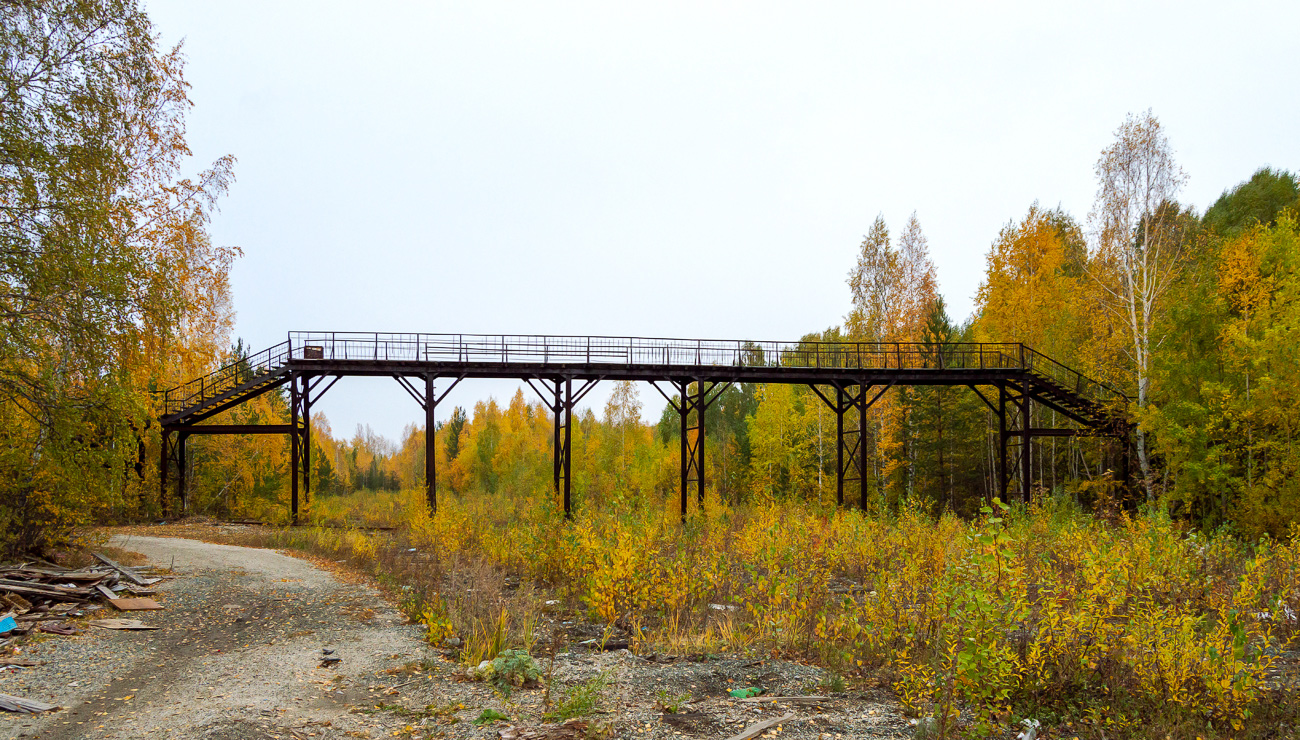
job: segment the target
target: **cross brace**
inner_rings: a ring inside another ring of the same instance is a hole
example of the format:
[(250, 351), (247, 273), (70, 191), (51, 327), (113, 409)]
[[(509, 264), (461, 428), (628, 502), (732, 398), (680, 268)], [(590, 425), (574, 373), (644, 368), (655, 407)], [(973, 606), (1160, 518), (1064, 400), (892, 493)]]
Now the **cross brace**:
[(596, 384), (600, 378), (586, 380), (574, 393), (572, 377), (553, 377), (549, 378), (535, 378), (540, 387), (534, 383), (534, 378), (525, 378), (529, 385), (541, 398), (553, 414), (553, 480), (556, 493), (562, 497), (565, 518), (572, 519), (572, 488), (571, 484), (572, 444), (572, 426), (573, 408)]

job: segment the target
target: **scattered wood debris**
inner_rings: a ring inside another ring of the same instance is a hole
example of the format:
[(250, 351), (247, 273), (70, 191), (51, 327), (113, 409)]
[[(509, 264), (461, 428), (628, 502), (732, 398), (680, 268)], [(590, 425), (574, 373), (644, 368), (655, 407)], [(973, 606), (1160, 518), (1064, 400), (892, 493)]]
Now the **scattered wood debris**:
[(0, 694), (0, 708), (6, 711), (24, 713), (38, 713), (59, 708), (55, 705), (49, 704), (42, 702), (4, 694)]
[(89, 625), (106, 629), (123, 630), (156, 630), (160, 627), (147, 625), (139, 620), (129, 619), (109, 618), (111, 619), (104, 619), (92, 620), (88, 622)]
[(108, 600), (111, 605), (118, 609), (123, 611), (140, 610), (158, 610), (164, 608), (156, 601), (149, 598), (115, 598)]
[(98, 552), (93, 552), (93, 556), (102, 562), (120, 573), (133, 583), (140, 586), (147, 586), (157, 582), (160, 579), (154, 578), (143, 578), (136, 574), (133, 570), (120, 565)]
[(61, 622), (70, 617), (84, 616), (87, 611), (101, 608), (92, 602), (108, 603), (121, 610), (162, 609), (162, 604), (143, 596), (154, 592), (146, 587), (163, 579), (148, 575), (154, 569), (125, 567), (98, 553), (93, 553), (100, 563), (82, 569), (70, 569), (43, 561), (31, 561), (0, 566), (0, 612), (6, 612), (15, 619), (13, 623), (3, 622), (9, 636), (28, 634), (34, 630), (54, 634), (75, 634), (75, 629), (67, 625), (46, 625), (45, 622)]
[(797, 715), (791, 712), (778, 717), (753, 724), (747, 727), (740, 733), (727, 739), (729, 740), (749, 740), (761, 734), (769, 729), (792, 719)]
[(589, 726), (588, 722), (575, 719), (570, 719), (561, 724), (547, 725), (542, 725), (535, 728), (522, 728), (510, 726), (498, 732), (500, 740), (576, 740), (587, 738)]
[(820, 704), (832, 701), (832, 697), (822, 696), (756, 696), (758, 697), (743, 698), (737, 699), (738, 702), (745, 703), (775, 703)]

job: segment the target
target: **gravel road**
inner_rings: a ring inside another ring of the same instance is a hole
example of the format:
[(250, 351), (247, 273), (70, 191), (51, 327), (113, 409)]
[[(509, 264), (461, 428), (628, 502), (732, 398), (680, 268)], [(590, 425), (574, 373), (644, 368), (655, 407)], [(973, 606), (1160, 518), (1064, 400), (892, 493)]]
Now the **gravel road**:
[[(154, 565), (174, 568), (175, 577), (156, 585), (164, 610), (128, 614), (161, 629), (147, 632), (108, 631), (80, 624), (84, 633), (70, 637), (41, 636), (27, 642), (20, 657), (41, 661), (39, 666), (0, 672), (0, 692), (55, 703), (64, 709), (39, 715), (0, 714), (0, 737), (57, 739), (198, 738), (205, 740), (283, 740), (401, 737), (413, 739), (527, 737), (561, 740), (589, 732), (544, 721), (544, 697), (556, 702), (597, 678), (606, 687), (585, 719), (598, 736), (641, 739), (724, 738), (762, 720), (791, 716), (769, 734), (793, 740), (902, 737), (911, 735), (895, 701), (878, 691), (838, 693), (817, 702), (770, 700), (766, 698), (821, 692), (830, 675), (816, 666), (755, 656), (634, 656), (625, 649), (603, 652), (573, 635), (553, 662), (539, 655), (552, 687), (500, 692), (483, 682), (467, 680), (450, 651), (433, 651), (383, 594), (362, 582), (273, 551), (170, 537), (117, 535), (112, 545), (144, 555)], [(598, 637), (601, 629), (566, 615), (547, 618), (551, 628), (585, 629)], [(754, 702), (732, 700), (729, 689), (762, 686), (766, 696)], [(320, 666), (324, 648), (343, 658), (337, 667)], [(475, 723), (488, 709), (509, 719)], [(119, 616), (104, 607), (90, 617)]]
[[(0, 713), (0, 737), (49, 739), (170, 737), (206, 738), (379, 737), (404, 724), (391, 715), (349, 713), (348, 704), (365, 704), (373, 686), (395, 682), (383, 671), (430, 657), (417, 626), (412, 626), (375, 590), (362, 583), (346, 583), (305, 561), (265, 550), (162, 537), (118, 536), (113, 545), (145, 555), (152, 564), (174, 567), (178, 577), (157, 585), (164, 610), (129, 614), (161, 629), (147, 632), (113, 631), (87, 627), (81, 636), (47, 638), (25, 648), (22, 656), (44, 663), (39, 666), (0, 674), (0, 692), (56, 703), (65, 710), (36, 716)], [(344, 660), (335, 668), (320, 668), (322, 649), (332, 649)], [(115, 616), (104, 609), (93, 616)]]

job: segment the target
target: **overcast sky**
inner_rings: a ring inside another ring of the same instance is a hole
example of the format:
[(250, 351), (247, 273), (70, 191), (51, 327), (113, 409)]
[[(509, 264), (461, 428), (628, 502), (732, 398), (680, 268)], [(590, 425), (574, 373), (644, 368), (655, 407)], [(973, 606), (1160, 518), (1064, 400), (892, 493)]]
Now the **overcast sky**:
[[(289, 330), (592, 334), (788, 340), (841, 323), (850, 303), (845, 280), (863, 235), (881, 213), (895, 234), (914, 210), (924, 229), (950, 311), (957, 320), (969, 316), (991, 239), (1035, 200), (1085, 219), (1096, 190), (1092, 167), (1126, 113), (1154, 109), (1190, 179), (1183, 200), (1201, 209), (1262, 165), (1300, 170), (1300, 100), (1294, 83), (1300, 3), (1078, 3), (1071, 9), (1057, 3), (718, 3), (268, 2), (147, 0), (164, 45), (184, 40), (193, 107), (188, 124), (195, 169), (227, 153), (237, 156), (236, 183), (211, 228), (216, 241), (244, 249), (233, 275), (237, 333), (256, 350), (282, 341)], [(317, 406), (346, 437), (362, 422), (394, 440), (423, 413), (393, 380), (346, 379)], [(447, 400), (468, 407), (490, 395), (507, 402), (516, 384), (467, 380)], [(657, 418), (664, 401), (645, 387), (646, 418)], [(602, 409), (605, 396), (593, 392), (587, 403)]]

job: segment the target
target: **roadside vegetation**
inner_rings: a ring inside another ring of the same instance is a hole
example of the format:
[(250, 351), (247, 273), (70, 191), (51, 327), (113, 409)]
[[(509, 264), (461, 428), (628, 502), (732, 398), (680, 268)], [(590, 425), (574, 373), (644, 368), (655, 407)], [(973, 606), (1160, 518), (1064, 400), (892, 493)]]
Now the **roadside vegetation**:
[(945, 736), (1005, 734), (1030, 718), (1058, 736), (1268, 737), (1299, 720), (1295, 640), (1300, 631), (1300, 538), (1246, 542), (1229, 534), (1200, 534), (1160, 513), (1095, 517), (1066, 497), (1047, 497), (1031, 507), (996, 505), (972, 518), (935, 517), (915, 506), (878, 516), (791, 500), (731, 506), (710, 496), (702, 513), (681, 524), (671, 499), (608, 510), (584, 509), (574, 521), (564, 521), (551, 497), (449, 496), (434, 520), (424, 512), (422, 491), (364, 492), (317, 500), (313, 514), (321, 523), (362, 517), (396, 530), (327, 527), (257, 528), (242, 536), (246, 543), (291, 548), (351, 561), (403, 592), (407, 613), (425, 623), (432, 643), (459, 638), (467, 667), (508, 649), (547, 650), (537, 624), (548, 599), (627, 636), (634, 652), (745, 653), (815, 661), (845, 676), (852, 685), (886, 685), (916, 717)]

